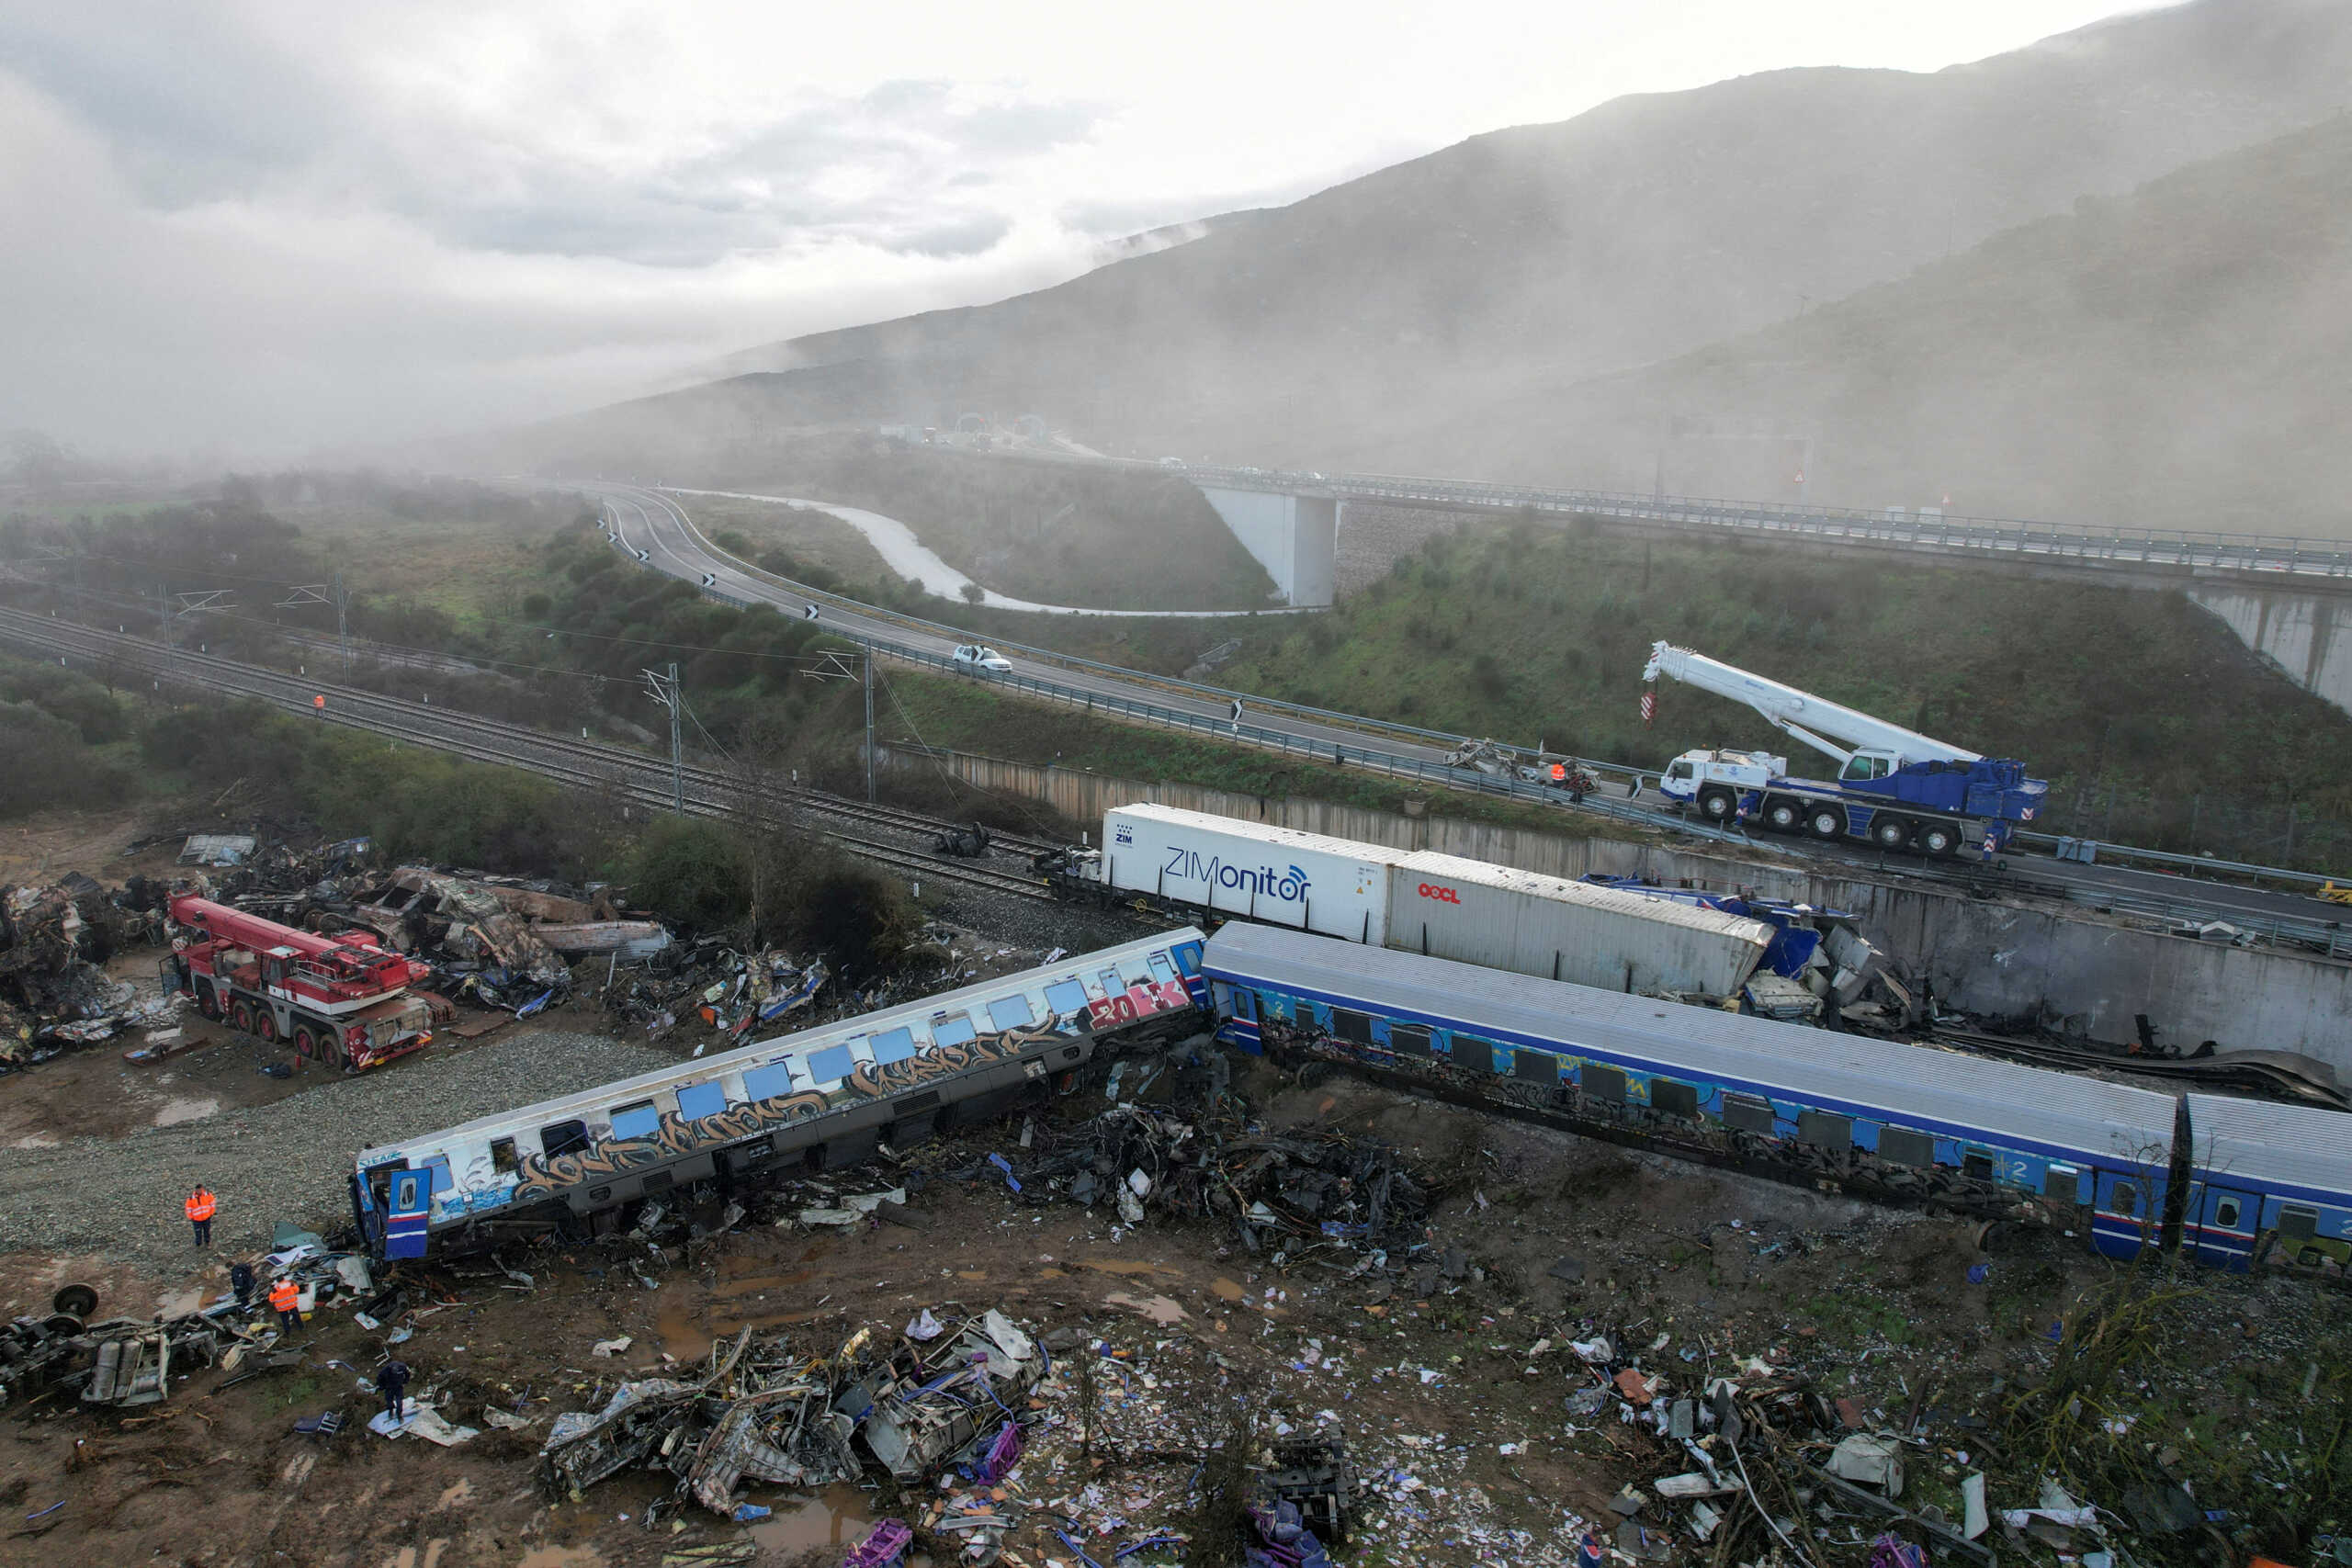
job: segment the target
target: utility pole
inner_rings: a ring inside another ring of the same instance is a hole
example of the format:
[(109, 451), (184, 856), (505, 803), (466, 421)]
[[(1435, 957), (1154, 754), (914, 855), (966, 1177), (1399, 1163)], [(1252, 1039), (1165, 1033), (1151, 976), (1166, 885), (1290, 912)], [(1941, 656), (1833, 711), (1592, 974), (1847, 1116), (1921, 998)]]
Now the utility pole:
[(872, 645), (868, 643), (865, 648), (865, 778), (866, 801), (870, 804), (875, 801), (874, 760), (874, 714), (873, 656)]
[(348, 596), (338, 570), (333, 577), (333, 592), (337, 618), (337, 636), (340, 646), (343, 674), (348, 679), (350, 669), (350, 648), (347, 626)]
[(670, 718), (673, 811), (684, 815), (682, 723), (684, 705), (677, 663), (669, 664), (666, 676), (650, 670), (639, 671), (648, 682), (649, 695), (668, 708)]

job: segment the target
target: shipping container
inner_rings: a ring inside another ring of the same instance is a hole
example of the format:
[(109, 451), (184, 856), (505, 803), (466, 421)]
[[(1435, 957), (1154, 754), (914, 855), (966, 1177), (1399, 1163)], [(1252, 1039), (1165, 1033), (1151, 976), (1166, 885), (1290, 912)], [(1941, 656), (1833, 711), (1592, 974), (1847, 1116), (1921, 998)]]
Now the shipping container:
[(1302, 831), (1155, 805), (1142, 804), (1111, 809), (1105, 817), (1101, 878), (1108, 886), (1238, 917), (1362, 942), (1383, 943), (1386, 938), (1387, 862), (1396, 852)]
[(1475, 964), (1617, 991), (1642, 993), (1672, 990), (1736, 997), (1760, 960), (1774, 933), (1765, 922), (1652, 897), (1426, 851), (1399, 856), (1392, 864), (1387, 946)]
[(1269, 924), (1619, 991), (1684, 991), (1736, 997), (1772, 940), (1773, 929), (1761, 921), (1683, 903), (1430, 852), (1411, 852), (1157, 805), (1136, 805), (1108, 811), (1095, 878), (1115, 888)]

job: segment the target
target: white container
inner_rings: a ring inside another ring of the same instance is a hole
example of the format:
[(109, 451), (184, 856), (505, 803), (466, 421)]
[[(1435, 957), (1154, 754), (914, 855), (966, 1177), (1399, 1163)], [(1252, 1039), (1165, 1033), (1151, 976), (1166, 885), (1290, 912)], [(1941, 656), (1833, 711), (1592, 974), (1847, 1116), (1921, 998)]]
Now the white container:
[(1387, 937), (1387, 865), (1403, 852), (1273, 826), (1142, 803), (1106, 812), (1102, 850), (1102, 879), (1108, 886), (1198, 906), (1233, 916), (1376, 945)]
[(1622, 992), (1696, 991), (1716, 996), (1735, 996), (1753, 971), (1773, 934), (1766, 923), (1666, 899), (1435, 852), (1401, 854), (1392, 862), (1387, 946), (1436, 957)]

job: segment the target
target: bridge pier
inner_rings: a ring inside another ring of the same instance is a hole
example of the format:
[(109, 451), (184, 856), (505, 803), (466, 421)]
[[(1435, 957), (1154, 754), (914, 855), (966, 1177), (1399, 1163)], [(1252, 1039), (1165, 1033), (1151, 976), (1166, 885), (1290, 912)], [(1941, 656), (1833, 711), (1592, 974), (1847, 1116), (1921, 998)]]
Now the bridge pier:
[(2352, 713), (2352, 599), (2341, 593), (2204, 581), (2187, 589), (2190, 600), (2224, 623), (2250, 648), (2266, 658), (2298, 685), (2348, 713)]
[(1329, 606), (1334, 601), (1340, 500), (1334, 492), (1273, 492), (1203, 484), (1197, 487), (1231, 532), (1267, 571), (1287, 604), (1295, 607)]

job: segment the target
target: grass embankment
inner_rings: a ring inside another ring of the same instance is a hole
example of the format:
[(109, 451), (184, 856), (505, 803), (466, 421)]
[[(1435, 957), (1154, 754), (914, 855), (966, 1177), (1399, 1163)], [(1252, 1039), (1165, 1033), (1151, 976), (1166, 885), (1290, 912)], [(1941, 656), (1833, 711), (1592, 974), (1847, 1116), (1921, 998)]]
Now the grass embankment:
[(1268, 604), (1272, 581), (1218, 519), (1198, 490), (1180, 476), (977, 457), (842, 432), (775, 442), (759, 451), (757, 477), (733, 479), (714, 488), (813, 497), (878, 512), (907, 524), (933, 552), (989, 589), (1035, 603), (1125, 609), (1245, 609)]
[(2352, 717), (2298, 688), (2180, 594), (2025, 579), (1999, 572), (1848, 560), (1736, 541), (1658, 545), (1584, 532), (1493, 525), (1440, 539), (1326, 618), (1261, 628), (1221, 679), (1241, 690), (1656, 768), (1691, 745), (1756, 746), (1786, 754), (1800, 773), (1831, 766), (1738, 705), (1662, 682), (1656, 727), (1639, 721), (1640, 673), (1652, 640), (1666, 638), (1988, 755), (2018, 757), (2052, 785), (2047, 830), (2327, 870), (2352, 852)]

